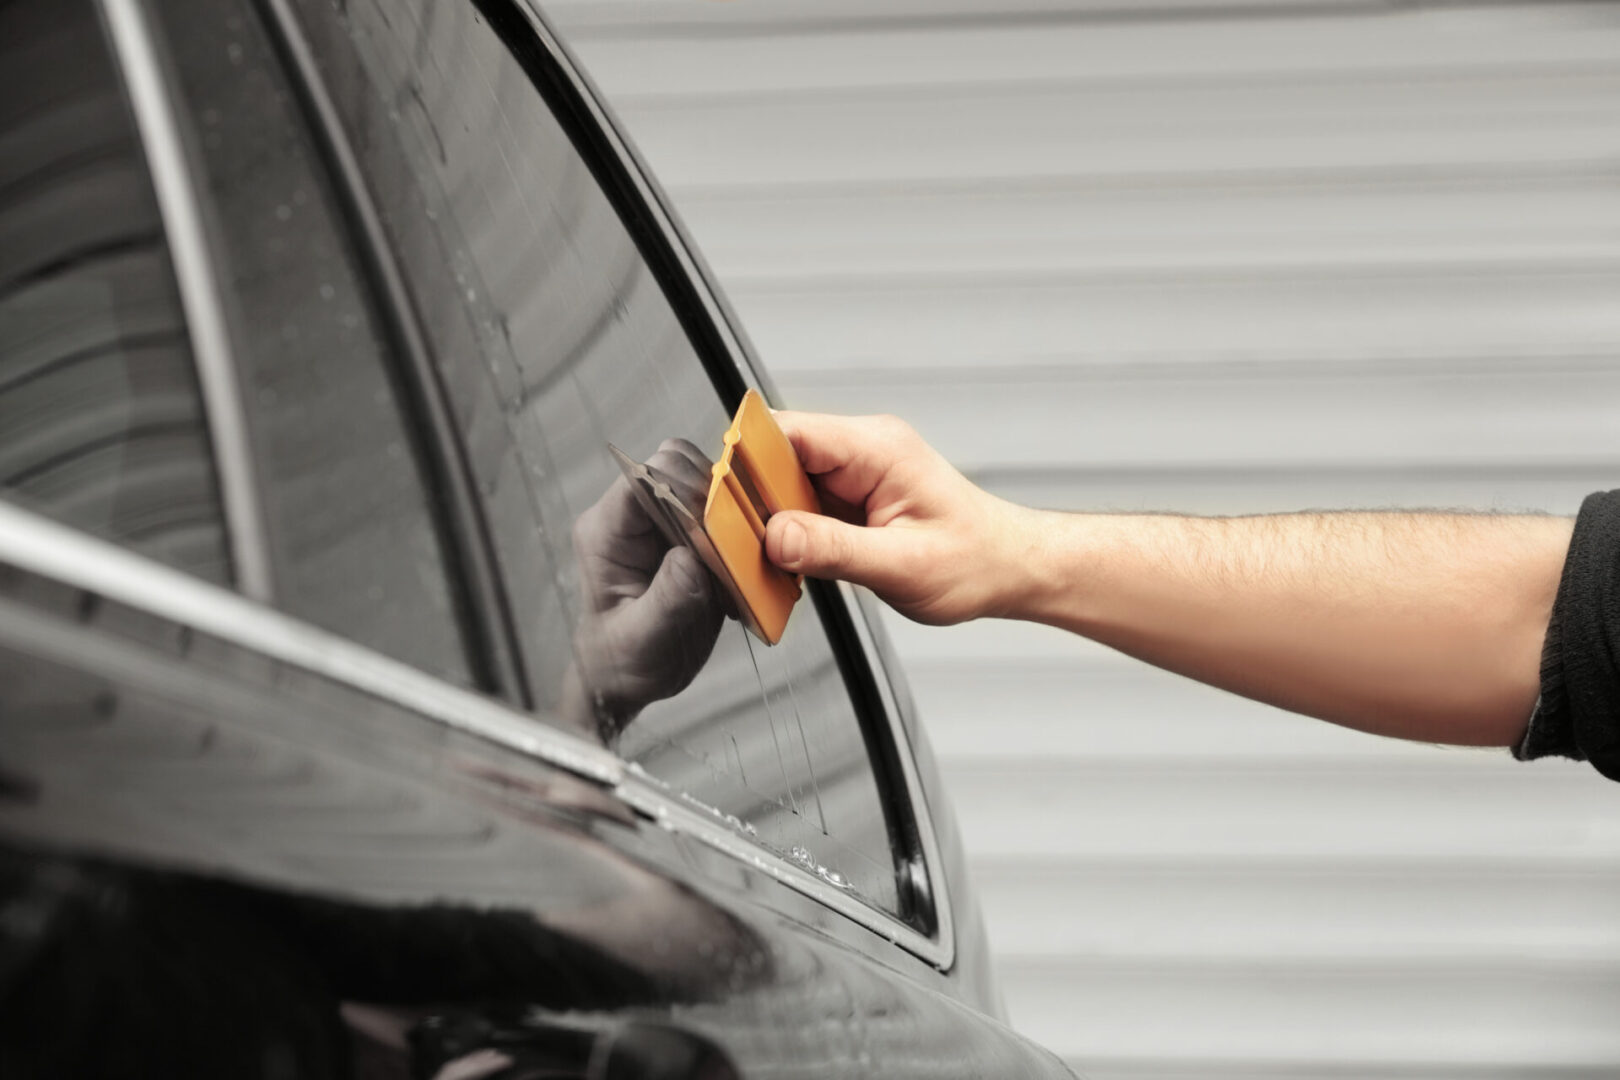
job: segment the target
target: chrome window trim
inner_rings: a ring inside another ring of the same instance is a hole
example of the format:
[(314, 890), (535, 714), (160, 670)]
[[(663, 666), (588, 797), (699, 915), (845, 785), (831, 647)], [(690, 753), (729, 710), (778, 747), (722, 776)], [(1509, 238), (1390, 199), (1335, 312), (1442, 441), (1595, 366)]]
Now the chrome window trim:
[[(920, 838), (937, 931), (931, 938), (743, 839), (734, 831), (678, 804), (684, 831), (692, 831), (715, 846), (787, 882), (943, 970), (950, 968), (955, 956), (954, 926), (944, 870), (930, 813), (921, 786), (910, 741), (868, 626), (849, 586), (840, 583), (840, 595), (873, 678), (902, 769), (905, 791)], [(604, 108), (595, 89), (541, 13), (537, 0), (514, 0), (534, 32), (571, 84), (619, 159), (660, 233), (691, 281), (707, 315), (748, 385), (764, 390), (750, 350), (738, 332), (731, 312), (717, 296), (710, 274), (690, 246), (684, 233), (633, 147)], [(629, 772), (620, 792), (633, 805), (657, 788)]]
[(206, 235), (178, 121), (171, 107), (168, 89), (145, 14), (138, 0), (97, 0), (123, 78), (156, 195), (187, 325), (204, 405), (237, 587), (258, 601), (271, 599), (272, 583), (251, 453), (229, 330), (225, 321), (218, 274)]
[(0, 562), (93, 593), (332, 680), (611, 787), (620, 783), (623, 770), (618, 758), (596, 744), (489, 699), (451, 685), (421, 671), (232, 592), (0, 500)]
[(679, 834), (689, 836), (807, 896), (875, 934), (944, 971), (954, 960), (954, 938), (948, 922), (942, 920), (939, 939), (930, 938), (867, 903), (856, 895), (747, 838), (718, 812), (682, 798), (639, 768), (627, 768), (614, 794), (634, 810)]

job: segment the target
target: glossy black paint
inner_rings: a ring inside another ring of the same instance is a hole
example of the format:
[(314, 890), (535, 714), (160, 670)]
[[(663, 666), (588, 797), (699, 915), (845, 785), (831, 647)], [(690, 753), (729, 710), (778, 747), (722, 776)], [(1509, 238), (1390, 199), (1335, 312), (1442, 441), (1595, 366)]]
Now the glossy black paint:
[[(796, 619), (825, 658), (811, 675), (849, 697), (860, 723), (850, 777), (874, 776), (885, 801), (877, 831), (894, 849), (898, 897), (868, 901), (931, 933), (932, 889), (950, 896), (955, 949), (943, 970), (754, 861), (657, 816), (636, 812), (612, 783), (566, 771), (513, 743), (471, 734), (429, 704), (361, 690), (347, 677), (282, 660), (255, 635), (303, 632), (282, 622), (220, 634), (132, 599), (175, 587), (168, 570), (118, 563), (141, 582), (118, 602), (88, 586), (82, 563), (43, 574), (7, 552), (7, 529), (36, 529), (48, 544), (53, 526), (0, 519), (0, 1076), (465, 1077), (989, 1077), (1070, 1075), (1060, 1062), (1003, 1027), (956, 830), (923, 734), (882, 640), (866, 651), (876, 623), (827, 588)], [(316, 45), (308, 58), (323, 85), (285, 93), (301, 107), (335, 186), (327, 197), (351, 221), (332, 258), (351, 244), (380, 304), (375, 341), (413, 366), (396, 409), (435, 431), (422, 467), (438, 500), (481, 520), (438, 533), (452, 572), (482, 534), (494, 552), (467, 606), (510, 605), (510, 616), (481, 620), (474, 641), (543, 606), (539, 589), (512, 569), (524, 557), (545, 568), (555, 553), (522, 534), (535, 524), (507, 503), (515, 440), (501, 434), (506, 401), (476, 364), (482, 327), (467, 317), (434, 236), (399, 219), (411, 204), (406, 161), (382, 138), (346, 150), (320, 121), (363, 122), (360, 87)], [(714, 382), (715, 403), (691, 406), (723, 417), (732, 392), (752, 378), (749, 359), (668, 219), (652, 212), (641, 179), (561, 54), (521, 6), (484, 2), (508, 40), (526, 33), (525, 71), (543, 70), (552, 107), (559, 108)], [(565, 620), (559, 634), (511, 644), (542, 699), (581, 646)], [(942, 857), (928, 867), (901, 777), (903, 754), (914, 758)], [(258, 6), (266, 27), (326, 0)], [(893, 699), (909, 745), (896, 743), (882, 724)], [(273, 46), (287, 70), (300, 70), (296, 37)], [(446, 468), (464, 470), (469, 492), (446, 498)], [(530, 704), (509, 677), (492, 686), (518, 708)], [(177, 5), (157, 12), (172, 37), (184, 32)], [(594, 480), (579, 483), (588, 503), (602, 493)]]
[[(423, 1076), (424, 1026), (487, 1032), (495, 1050), (554, 1011), (614, 1029), (628, 1021), (675, 1027), (709, 1042), (746, 1076), (1064, 1076), (1061, 1065), (954, 998), (951, 975), (929, 971), (766, 875), (628, 811), (607, 790), (416, 714), (175, 624), (24, 573), (0, 574), (0, 682), (7, 696), (0, 748), (9, 782), (0, 810), (4, 836), (0, 1071), (9, 1076), (237, 1075)], [(93, 1022), (103, 1037), (79, 1036)]]

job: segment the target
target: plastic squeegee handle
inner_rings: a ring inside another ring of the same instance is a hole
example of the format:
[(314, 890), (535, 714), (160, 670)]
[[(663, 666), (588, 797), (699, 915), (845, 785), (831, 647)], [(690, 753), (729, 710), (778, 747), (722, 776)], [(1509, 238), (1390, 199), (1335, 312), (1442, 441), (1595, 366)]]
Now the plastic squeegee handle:
[(790, 614), (801, 593), (802, 578), (782, 571), (770, 562), (764, 549), (765, 525), (772, 514), (790, 509), (821, 513), (820, 501), (792, 446), (757, 390), (747, 391), (725, 435), (723, 453), (714, 466), (703, 518), (704, 528), (728, 574), (745, 624), (769, 645), (779, 642)]

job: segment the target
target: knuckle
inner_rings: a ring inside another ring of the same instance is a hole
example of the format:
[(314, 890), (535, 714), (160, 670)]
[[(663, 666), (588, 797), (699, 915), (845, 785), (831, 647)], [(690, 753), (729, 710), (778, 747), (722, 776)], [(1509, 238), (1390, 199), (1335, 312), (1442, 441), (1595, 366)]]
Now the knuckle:
[(595, 520), (599, 514), (598, 509), (594, 506), (580, 513), (573, 523), (571, 529), (571, 537), (576, 547), (591, 537), (595, 529)]
[(912, 426), (900, 417), (890, 414), (885, 414), (875, 418), (879, 433), (891, 444), (903, 444), (911, 442), (916, 438), (916, 434)]
[(685, 439), (676, 437), (671, 437), (662, 440), (659, 446), (659, 453), (683, 455), (688, 452), (697, 450), (695, 446)]

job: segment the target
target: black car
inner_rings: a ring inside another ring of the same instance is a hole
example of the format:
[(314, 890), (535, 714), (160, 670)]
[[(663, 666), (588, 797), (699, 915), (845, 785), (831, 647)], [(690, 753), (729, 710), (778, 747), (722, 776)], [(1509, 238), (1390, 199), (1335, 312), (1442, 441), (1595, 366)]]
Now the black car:
[(539, 12), (520, 0), (8, 0), (0, 8), (0, 1069), (4, 1077), (1030, 1077), (1070, 1075), (1061, 1063), (1003, 1026), (978, 916), (935, 767), (865, 597), (812, 581), (775, 647), (752, 638), (704, 567), (654, 526), (625, 476), (625, 459), (696, 490), (746, 389), (771, 389), (668, 206)]

